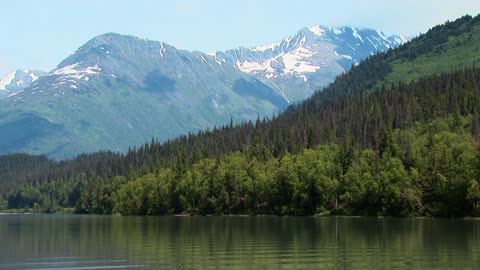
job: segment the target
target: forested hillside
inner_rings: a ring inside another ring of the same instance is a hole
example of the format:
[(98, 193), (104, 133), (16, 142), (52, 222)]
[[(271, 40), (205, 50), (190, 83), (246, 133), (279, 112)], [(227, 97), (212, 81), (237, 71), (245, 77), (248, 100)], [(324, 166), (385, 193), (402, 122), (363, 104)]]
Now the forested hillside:
[[(178, 142), (162, 145), (148, 144), (122, 157), (107, 154), (94, 157), (85, 156), (41, 172), (54, 173), (42, 176), (44, 182), (16, 186), (7, 196), (8, 208), (33, 208), (44, 211), (53, 211), (58, 207), (75, 207), (78, 213), (159, 214), (178, 213), (223, 214), (235, 213), (298, 214), (332, 213), (351, 214), (462, 216), (477, 214), (480, 189), (477, 177), (480, 173), (480, 152), (478, 146), (480, 130), (478, 113), (480, 69), (466, 69), (455, 73), (432, 76), (411, 84), (401, 84), (392, 89), (375, 92), (369, 95), (325, 105), (314, 111), (305, 110), (295, 115), (288, 114), (269, 122), (259, 122), (234, 128), (229, 127), (195, 136), (180, 138)], [(90, 169), (78, 169), (78, 163)], [(96, 159), (109, 163), (95, 163)], [(233, 153), (220, 155), (229, 151)]]
[[(33, 208), (37, 211), (55, 211), (60, 208), (74, 207), (77, 213), (164, 214), (183, 213), (206, 214), (287, 214), (299, 215), (324, 214), (468, 216), (479, 214), (480, 186), (480, 126), (479, 122), (480, 100), (480, 70), (466, 60), (464, 66), (455, 66), (444, 72), (431, 71), (429, 76), (413, 77), (386, 83), (385, 79), (394, 69), (393, 61), (415, 61), (433, 51), (438, 45), (462, 35), (478, 36), (479, 18), (464, 17), (454, 22), (433, 28), (430, 32), (397, 49), (384, 54), (375, 55), (336, 80), (332, 85), (303, 103), (291, 107), (285, 112), (269, 120), (261, 119), (236, 126), (231, 125), (181, 137), (165, 143), (151, 142), (129, 151), (125, 155), (106, 152), (81, 156), (71, 161), (51, 162), (44, 158), (20, 154), (5, 156), (0, 159), (3, 201), (0, 206), (11, 208)], [(462, 59), (475, 59), (465, 54)]]

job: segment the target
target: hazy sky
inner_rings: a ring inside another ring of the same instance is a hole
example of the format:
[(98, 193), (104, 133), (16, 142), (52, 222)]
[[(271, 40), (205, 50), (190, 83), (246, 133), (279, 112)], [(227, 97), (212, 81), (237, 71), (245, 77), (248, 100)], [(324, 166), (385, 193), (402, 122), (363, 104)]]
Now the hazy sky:
[(240, 46), (247, 47), (276, 42), (288, 35), (293, 35), (300, 27), (318, 25), (369, 27), (392, 33), (400, 33), (413, 36), (426, 31), (432, 26), (468, 14), (475, 15), (480, 13), (480, 0), (403, 0), (399, 1), (375, 0), (338, 0), (332, 1), (310, 0), (193, 0), (164, 1), (160, 0), (79, 0), (75, 1), (55, 0), (9, 0), (1, 2), (0, 17), (1, 32), (0, 53), (0, 76), (19, 68), (38, 69), (48, 71), (52, 69), (61, 61), (94, 36), (108, 32), (114, 32), (167, 42), (181, 49), (197, 50), (206, 52), (234, 48)]

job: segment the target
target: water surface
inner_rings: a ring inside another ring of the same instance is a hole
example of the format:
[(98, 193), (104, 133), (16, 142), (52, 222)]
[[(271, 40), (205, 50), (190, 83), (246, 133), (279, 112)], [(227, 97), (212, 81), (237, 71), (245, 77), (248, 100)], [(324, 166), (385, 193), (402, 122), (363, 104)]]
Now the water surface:
[(252, 217), (135, 217), (56, 215), (0, 215), (0, 270), (7, 269), (480, 269), (480, 220), (416, 219), (372, 218)]

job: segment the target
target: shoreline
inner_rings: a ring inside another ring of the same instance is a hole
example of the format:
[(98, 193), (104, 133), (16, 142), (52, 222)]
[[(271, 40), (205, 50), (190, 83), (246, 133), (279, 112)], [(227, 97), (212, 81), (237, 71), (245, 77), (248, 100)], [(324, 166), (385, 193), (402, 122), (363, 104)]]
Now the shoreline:
[(124, 217), (242, 217), (246, 218), (251, 217), (267, 217), (290, 218), (352, 218), (350, 219), (359, 218), (384, 219), (434, 219), (457, 220), (480, 220), (480, 217), (446, 217), (424, 216), (407, 216), (403, 217), (387, 216), (379, 216), (339, 215), (305, 215), (301, 216), (289, 215), (278, 215), (262, 214), (258, 215), (240, 214), (218, 215), (208, 215), (186, 214), (153, 215), (134, 215), (106, 214), (105, 215), (99, 214), (79, 214), (67, 211), (65, 212), (60, 211), (52, 213), (34, 212), (14, 212), (0, 212), (0, 216), (11, 215), (33, 215), (37, 214), (44, 215), (64, 215), (87, 216), (101, 216)]

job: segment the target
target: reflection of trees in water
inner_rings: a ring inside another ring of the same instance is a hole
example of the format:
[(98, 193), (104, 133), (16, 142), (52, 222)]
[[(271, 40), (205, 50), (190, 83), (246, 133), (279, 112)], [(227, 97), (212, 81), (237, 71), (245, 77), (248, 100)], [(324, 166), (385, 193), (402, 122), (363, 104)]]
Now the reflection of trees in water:
[(480, 248), (480, 222), (475, 220), (418, 219), (366, 218), (332, 218), (246, 217), (137, 217), (36, 215), (34, 216), (10, 216), (5, 219), (0, 219), (0, 235), (2, 243), (9, 243), (0, 248), (0, 258), (32, 258), (60, 256), (72, 256), (89, 258), (128, 259), (128, 263), (145, 264), (163, 264), (184, 267), (189, 265), (220, 266), (227, 264), (241, 268), (262, 264), (271, 265), (279, 263), (283, 265), (307, 263), (329, 266), (342, 265), (346, 267), (361, 266), (408, 266), (417, 267), (440, 266), (467, 267), (480, 264), (480, 260), (475, 256)]

